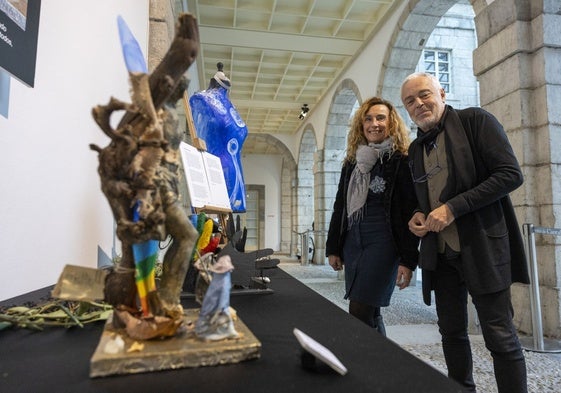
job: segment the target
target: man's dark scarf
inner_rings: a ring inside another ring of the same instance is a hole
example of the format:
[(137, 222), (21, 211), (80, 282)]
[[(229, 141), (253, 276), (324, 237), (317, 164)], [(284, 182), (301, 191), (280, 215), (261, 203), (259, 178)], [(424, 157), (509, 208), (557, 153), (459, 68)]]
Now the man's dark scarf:
[[(464, 128), (458, 115), (451, 107), (447, 105), (441, 121), (438, 126), (426, 132), (418, 131), (418, 137), (411, 146), (409, 155), (413, 163), (414, 178), (418, 178), (425, 174), (423, 155), (423, 148), (428, 144), (432, 144), (440, 132), (444, 131), (445, 144), (449, 176), (439, 199), (444, 202), (458, 194), (474, 187), (477, 183), (477, 175), (472, 150)], [(437, 233), (429, 232), (422, 240), (420, 252), (419, 267), (431, 271), (435, 270), (437, 262)], [(431, 210), (426, 183), (415, 183), (419, 205), (424, 214), (428, 215)]]

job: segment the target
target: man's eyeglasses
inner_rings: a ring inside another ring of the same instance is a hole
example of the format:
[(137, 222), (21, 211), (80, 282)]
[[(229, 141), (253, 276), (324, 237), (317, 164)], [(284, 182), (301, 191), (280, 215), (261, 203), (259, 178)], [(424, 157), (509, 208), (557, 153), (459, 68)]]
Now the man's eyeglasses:
[(409, 163), (408, 163), (412, 179), (414, 183), (424, 183), (437, 174), (442, 170), (442, 168), (440, 164), (438, 153), (436, 147), (436, 143), (432, 150), (434, 150), (436, 155), (436, 165), (432, 168), (426, 173), (418, 177), (415, 177), (414, 174), (413, 165), (413, 161), (409, 161)]

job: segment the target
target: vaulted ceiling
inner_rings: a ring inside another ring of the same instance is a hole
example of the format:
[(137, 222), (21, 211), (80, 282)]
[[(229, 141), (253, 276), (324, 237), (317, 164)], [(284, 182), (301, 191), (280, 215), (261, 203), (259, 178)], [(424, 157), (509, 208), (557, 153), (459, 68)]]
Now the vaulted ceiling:
[(378, 24), (382, 22), (398, 0), (176, 0), (178, 10), (186, 3), (189, 11), (198, 18), (201, 46), (197, 65), (201, 88), (206, 88), (217, 70), (217, 62), (223, 62), (224, 72), (231, 80), (230, 99), (247, 125), (249, 133), (284, 134), (294, 135), (302, 123), (299, 117), (302, 105), (307, 104), (311, 111), (345, 68), (360, 51), (364, 43), (369, 40)]

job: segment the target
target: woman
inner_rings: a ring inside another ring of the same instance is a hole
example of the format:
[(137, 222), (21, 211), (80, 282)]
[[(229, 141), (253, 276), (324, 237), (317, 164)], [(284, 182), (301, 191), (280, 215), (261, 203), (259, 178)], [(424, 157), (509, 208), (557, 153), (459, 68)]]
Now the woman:
[(417, 252), (418, 239), (408, 230), (408, 221), (417, 205), (406, 154), (409, 143), (408, 131), (403, 120), (390, 102), (374, 96), (362, 104), (354, 115), (348, 137), (347, 150), (343, 165), (326, 244), (329, 263), (334, 270), (342, 270), (344, 264), (346, 290), (345, 299), (349, 299), (349, 313), (386, 335), (380, 308), (389, 305), (395, 285), (402, 289), (408, 287), (417, 262)]

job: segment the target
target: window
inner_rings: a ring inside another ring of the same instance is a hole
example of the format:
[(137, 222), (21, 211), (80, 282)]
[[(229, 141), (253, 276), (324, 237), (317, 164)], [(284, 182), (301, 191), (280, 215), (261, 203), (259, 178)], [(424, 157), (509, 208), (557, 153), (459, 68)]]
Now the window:
[(446, 93), (450, 93), (451, 88), (450, 75), (450, 63), (451, 55), (450, 51), (438, 50), (423, 50), (423, 63), (424, 71), (437, 77)]

